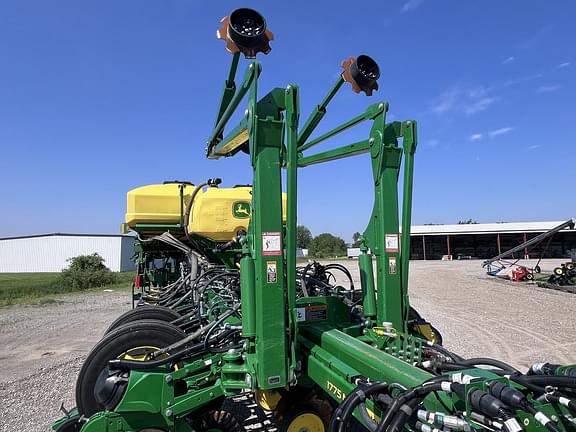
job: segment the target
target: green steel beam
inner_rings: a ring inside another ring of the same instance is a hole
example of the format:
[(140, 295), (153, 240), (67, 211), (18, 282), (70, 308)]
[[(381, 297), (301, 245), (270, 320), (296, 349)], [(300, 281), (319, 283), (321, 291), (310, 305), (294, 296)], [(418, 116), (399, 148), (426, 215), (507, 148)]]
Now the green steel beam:
[(286, 149), (286, 161), (287, 207), (286, 211), (287, 215), (286, 226), (286, 264), (288, 317), (290, 328), (290, 373), (293, 374), (296, 367), (296, 354), (297, 328), (295, 317), (296, 291), (296, 250), (297, 246), (296, 242), (297, 222), (297, 184), (298, 162), (298, 152), (297, 148), (298, 140), (299, 106), (299, 87), (291, 83), (286, 89), (285, 101), (286, 111), (285, 115), (287, 148)]
[(255, 356), (251, 358), (256, 374), (258, 388), (267, 389), (285, 387), (288, 382), (288, 368), (285, 295), (286, 291), (286, 279), (283, 255), (282, 192), (282, 181), (280, 157), (284, 131), (284, 122), (278, 106), (269, 106), (270, 98), (265, 98), (257, 104), (257, 81), (254, 81), (250, 91), (250, 105), (257, 109), (249, 109), (250, 150), (253, 169), (253, 184), (252, 217), (248, 234), (252, 239), (255, 274), (255, 311), (256, 321)]
[(397, 184), (402, 156), (402, 149), (398, 148), (393, 125), (386, 125), (385, 117), (388, 107), (385, 103), (382, 112), (375, 118), (370, 135), (372, 167), (375, 190), (374, 208), (367, 228), (364, 234), (367, 244), (376, 258), (377, 304), (377, 324), (381, 326), (383, 322), (390, 322), (397, 331), (407, 333), (407, 326), (404, 310), (404, 300), (401, 281), (400, 240), (398, 206), (398, 189)]
[(383, 103), (370, 105), (365, 112), (338, 126), (318, 137), (308, 142), (304, 143), (299, 146), (299, 150), (303, 151), (328, 139), (335, 135), (336, 135), (367, 120), (373, 119), (383, 111), (384, 107)]
[(240, 57), (240, 53), (235, 53), (233, 56), (227, 80), (225, 82), (220, 103), (216, 120), (215, 125), (216, 126), (220, 120), (227, 106), (228, 106), (236, 91), (235, 78)]
[(212, 153), (216, 156), (230, 156), (239, 151), (242, 146), (248, 143), (249, 135), (247, 123), (247, 119), (242, 119), (240, 123), (213, 148)]
[(340, 147), (332, 150), (305, 157), (301, 156), (298, 161), (298, 167), (304, 167), (325, 162), (362, 154), (369, 152), (370, 148), (368, 140), (364, 140), (349, 145)]
[(214, 151), (214, 147), (217, 145), (219, 137), (221, 137), (225, 126), (228, 121), (237, 108), (239, 104), (249, 90), (253, 87), (253, 83), (256, 82), (261, 70), (261, 64), (253, 60), (246, 70), (243, 82), (232, 98), (221, 116), (208, 140), (207, 154), (209, 158), (217, 158)]
[(382, 351), (367, 344), (328, 325), (311, 325), (300, 327), (300, 335), (329, 353), (336, 359), (344, 363), (370, 379), (389, 382), (397, 382), (408, 387), (416, 386), (433, 377), (434, 376)]
[(409, 275), (410, 241), (412, 208), (413, 186), (414, 164), (414, 156), (417, 145), (417, 130), (415, 121), (407, 121), (402, 123), (402, 129), (404, 156), (404, 179), (403, 190), (402, 213), (402, 223), (401, 262), (401, 281), (403, 301), (403, 306), (404, 320), (407, 321), (409, 310), (409, 304), (408, 281)]
[(326, 108), (343, 84), (345, 82), (341, 74), (336, 83), (331, 88), (320, 104), (316, 106), (314, 110), (306, 121), (298, 137), (298, 146), (302, 146), (320, 122), (326, 113)]
[(286, 117), (287, 159), (286, 167), (287, 197), (287, 216), (286, 229), (288, 234), (286, 237), (286, 252), (288, 288), (288, 306), (290, 310), (295, 307), (296, 297), (296, 235), (290, 235), (297, 232), (297, 184), (298, 152), (297, 148), (298, 140), (299, 100), (299, 95), (298, 86), (294, 85), (289, 85), (286, 90)]

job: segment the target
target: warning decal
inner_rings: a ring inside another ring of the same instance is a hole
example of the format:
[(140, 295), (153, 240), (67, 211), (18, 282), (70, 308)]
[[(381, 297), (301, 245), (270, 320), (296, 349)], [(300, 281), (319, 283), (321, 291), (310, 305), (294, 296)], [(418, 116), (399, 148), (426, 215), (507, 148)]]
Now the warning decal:
[(262, 254), (265, 256), (274, 256), (282, 254), (281, 237), (281, 232), (262, 232)]
[(399, 252), (399, 235), (397, 234), (386, 234), (385, 237), (385, 251), (388, 252)]

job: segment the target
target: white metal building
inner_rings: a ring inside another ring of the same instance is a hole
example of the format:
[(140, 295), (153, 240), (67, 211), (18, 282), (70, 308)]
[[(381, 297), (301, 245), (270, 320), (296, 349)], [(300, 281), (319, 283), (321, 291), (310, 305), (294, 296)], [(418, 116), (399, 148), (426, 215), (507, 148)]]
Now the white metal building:
[(73, 234), (57, 233), (47, 234), (4, 238), (0, 238), (0, 272), (59, 272), (70, 264), (66, 260), (77, 256), (97, 253), (105, 259), (105, 265), (114, 272), (135, 270), (135, 266), (131, 259), (133, 255), (135, 237), (126, 235)]
[[(565, 221), (537, 222), (489, 223), (431, 225), (412, 225), (411, 232), (410, 259), (440, 259), (445, 256), (454, 258), (463, 257), (487, 259), (513, 248), (540, 234), (559, 226)], [(576, 248), (576, 229), (564, 228), (553, 237), (531, 250), (525, 249), (520, 256), (529, 256), (551, 258), (567, 258)], [(349, 258), (357, 258), (360, 253), (360, 248), (348, 248), (347, 254)]]

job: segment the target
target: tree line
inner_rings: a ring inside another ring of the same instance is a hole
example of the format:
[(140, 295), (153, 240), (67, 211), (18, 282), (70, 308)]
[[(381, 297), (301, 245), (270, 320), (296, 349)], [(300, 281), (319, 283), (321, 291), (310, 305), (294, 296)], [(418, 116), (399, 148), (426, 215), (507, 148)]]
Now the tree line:
[[(339, 256), (343, 256), (347, 254), (347, 243), (341, 238), (329, 233), (323, 233), (316, 236), (313, 236), (309, 228), (301, 224), (297, 228), (297, 248), (308, 249), (308, 254), (313, 257), (322, 258)], [(353, 242), (350, 246), (354, 248), (360, 247), (360, 241), (361, 235), (358, 231), (352, 235)], [(458, 220), (458, 224), (477, 224), (478, 222), (472, 219)], [(423, 225), (441, 225), (429, 223)]]
[(347, 253), (347, 243), (341, 238), (329, 233), (324, 233), (314, 236), (306, 226), (300, 225), (297, 228), (297, 248), (308, 249), (308, 254), (313, 257), (322, 258), (341, 256), (345, 256)]

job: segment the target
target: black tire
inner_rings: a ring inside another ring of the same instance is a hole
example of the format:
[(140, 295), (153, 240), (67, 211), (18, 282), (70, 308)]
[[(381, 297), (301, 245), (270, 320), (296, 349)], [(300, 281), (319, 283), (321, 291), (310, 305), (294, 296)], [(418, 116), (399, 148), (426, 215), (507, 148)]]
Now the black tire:
[(101, 410), (105, 407), (97, 402), (94, 395), (94, 390), (97, 378), (107, 366), (109, 360), (115, 359), (130, 350), (138, 347), (149, 346), (163, 348), (184, 338), (186, 334), (177, 327), (167, 322), (154, 320), (140, 320), (136, 322), (128, 323), (114, 330), (97, 343), (88, 355), (80, 371), (76, 385), (76, 404), (80, 413), (88, 417)]
[(525, 277), (526, 279), (526, 280), (530, 281), (534, 280), (534, 275), (531, 273), (527, 273)]
[(119, 316), (107, 329), (104, 334), (107, 334), (119, 327), (127, 323), (140, 320), (149, 319), (170, 322), (180, 318), (180, 314), (172, 309), (162, 306), (141, 306), (128, 311)]
[(541, 267), (537, 265), (538, 266), (535, 266), (533, 270), (534, 270), (535, 273), (541, 273)]
[(240, 424), (234, 415), (227, 411), (223, 410), (214, 410), (204, 413), (195, 423), (194, 430), (201, 432), (211, 431), (230, 432), (243, 432), (244, 428)]

